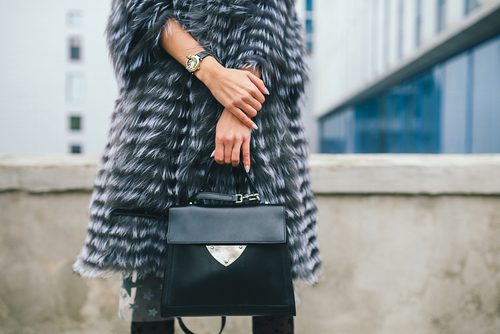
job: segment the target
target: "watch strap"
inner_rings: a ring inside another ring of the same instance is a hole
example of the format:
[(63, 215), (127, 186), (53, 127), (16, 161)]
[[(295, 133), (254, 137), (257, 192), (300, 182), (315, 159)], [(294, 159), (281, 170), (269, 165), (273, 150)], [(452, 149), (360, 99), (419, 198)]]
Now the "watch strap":
[(216, 56), (214, 52), (207, 48), (204, 49), (206, 50), (203, 50), (196, 54), (200, 57), (200, 60), (209, 55), (214, 57), (219, 63), (222, 63), (222, 61)]
[[(200, 64), (205, 57), (209, 56), (209, 55), (214, 57), (219, 63), (223, 63), (221, 61), (214, 53), (207, 49), (205, 49), (195, 54), (196, 57), (199, 58)], [(192, 75), (199, 67), (198, 65), (198, 67), (196, 70), (192, 71), (190, 71)]]
[(201, 51), (196, 54), (200, 59), (206, 58), (205, 57), (212, 54), (209, 51), (205, 50)]

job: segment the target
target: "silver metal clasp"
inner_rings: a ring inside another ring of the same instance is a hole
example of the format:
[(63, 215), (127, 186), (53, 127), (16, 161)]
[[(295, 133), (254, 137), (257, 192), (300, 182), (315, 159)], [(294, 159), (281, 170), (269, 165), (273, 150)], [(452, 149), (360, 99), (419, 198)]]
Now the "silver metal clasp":
[(243, 201), (243, 195), (241, 194), (236, 194), (236, 198), (235, 203), (242, 203)]
[(260, 197), (258, 193), (254, 193), (250, 194), (236, 194), (236, 198), (235, 202), (237, 203), (241, 203), (244, 201), (260, 201)]

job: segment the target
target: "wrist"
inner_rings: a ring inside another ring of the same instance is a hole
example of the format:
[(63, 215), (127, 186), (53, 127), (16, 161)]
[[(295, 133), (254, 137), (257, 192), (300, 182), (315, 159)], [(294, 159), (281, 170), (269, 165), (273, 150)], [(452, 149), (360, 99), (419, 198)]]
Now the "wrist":
[(209, 83), (224, 66), (217, 61), (213, 56), (208, 56), (204, 58), (200, 65), (200, 68), (193, 73), (196, 77), (206, 85)]

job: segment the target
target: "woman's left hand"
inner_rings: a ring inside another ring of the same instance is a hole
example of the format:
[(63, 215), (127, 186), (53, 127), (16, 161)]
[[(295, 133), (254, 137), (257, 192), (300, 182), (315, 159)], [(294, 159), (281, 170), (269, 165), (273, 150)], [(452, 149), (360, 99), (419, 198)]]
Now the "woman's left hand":
[(252, 129), (249, 128), (245, 125), (232, 113), (228, 109), (224, 108), (217, 122), (216, 128), (215, 147), (213, 154), (215, 161), (220, 164), (228, 164), (230, 163), (235, 167), (239, 165), (240, 157), (240, 152), (242, 152), (243, 164), (245, 166), (245, 170), (248, 172), (250, 168), (250, 142)]

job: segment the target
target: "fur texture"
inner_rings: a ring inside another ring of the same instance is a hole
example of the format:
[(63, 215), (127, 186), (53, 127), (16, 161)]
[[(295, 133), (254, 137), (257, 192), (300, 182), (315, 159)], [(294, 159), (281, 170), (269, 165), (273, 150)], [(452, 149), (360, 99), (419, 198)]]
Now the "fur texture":
[[(286, 205), (288, 239), (290, 243), (293, 280), (301, 279), (310, 284), (317, 284), (321, 265), (317, 239), (317, 209), (310, 183), (308, 160), (309, 151), (300, 113), (300, 98), (309, 79), (302, 34), (302, 26), (296, 14), (295, 0), (113, 0), (106, 31), (109, 52), (120, 90), (111, 119), (108, 139), (97, 174), (89, 206), (90, 219), (84, 245), (73, 265), (74, 272), (86, 277), (106, 277), (119, 272), (130, 273), (135, 269), (140, 277), (151, 272), (161, 273), (165, 257), (166, 223), (143, 217), (110, 217), (109, 210), (115, 206), (143, 207), (166, 211), (170, 205), (183, 203), (199, 190), (210, 154), (215, 146), (215, 126), (223, 107), (212, 95), (208, 88), (165, 51), (159, 43), (160, 32), (168, 18), (173, 17), (206, 48), (215, 53), (226, 68), (258, 67), (270, 93), (257, 116), (253, 118), (259, 129), (251, 133), (251, 168), (250, 173), (263, 200)], [(230, 192), (236, 189), (230, 165), (216, 165), (210, 176), (212, 191)]]

